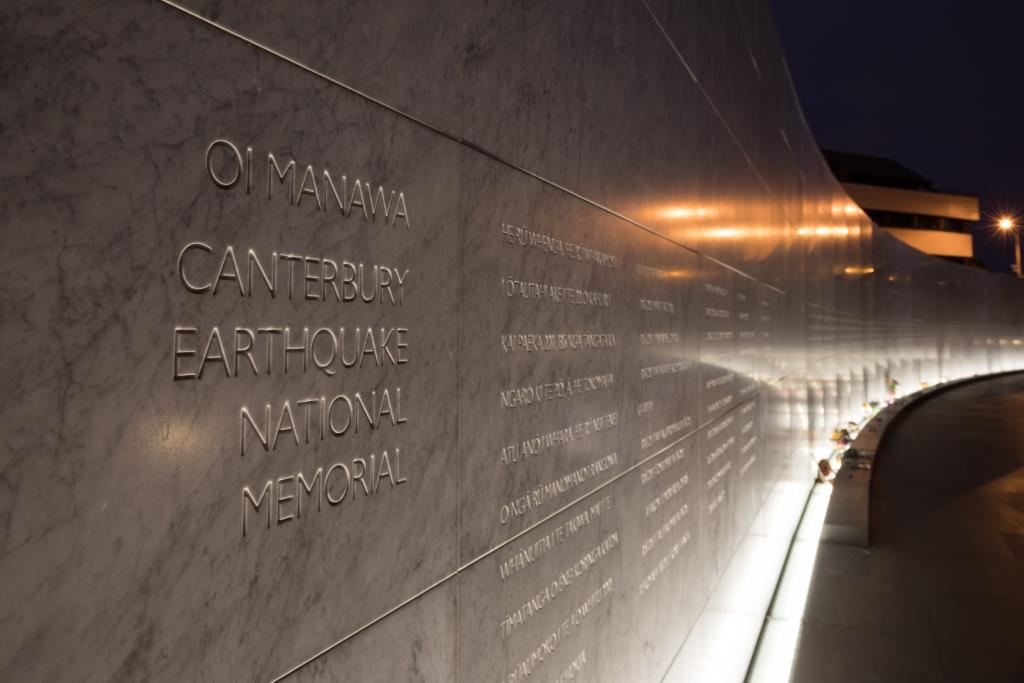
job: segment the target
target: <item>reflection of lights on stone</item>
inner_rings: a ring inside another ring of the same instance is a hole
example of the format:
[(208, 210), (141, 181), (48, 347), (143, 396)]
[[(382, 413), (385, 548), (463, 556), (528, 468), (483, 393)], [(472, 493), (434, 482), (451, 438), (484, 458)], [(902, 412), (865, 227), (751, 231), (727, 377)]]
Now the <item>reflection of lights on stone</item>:
[(850, 228), (843, 226), (820, 226), (816, 227), (802, 227), (797, 230), (797, 234), (801, 236), (808, 236), (812, 235), (819, 236), (843, 236), (851, 234)]
[(713, 594), (663, 679), (663, 683), (719, 683), (744, 680), (791, 543), (794, 538), (808, 494), (807, 483), (795, 481), (781, 481), (770, 493), (763, 509), (767, 512), (758, 522), (759, 532), (747, 535), (736, 551), (718, 582)]
[(864, 267), (850, 266), (846, 266), (843, 271), (845, 274), (852, 275), (864, 275), (871, 274), (875, 272), (875, 268), (868, 266)]
[(185, 459), (188, 454), (199, 451), (198, 438), (199, 434), (191, 420), (173, 416), (162, 418), (154, 418), (140, 421), (140, 436), (150, 452), (161, 456), (169, 460)]
[(1013, 339), (1011, 343), (1016, 346), (1022, 344), (1022, 340), (1018, 339)]
[(670, 207), (660, 211), (662, 218), (673, 219), (703, 218), (713, 215), (712, 210), (702, 207)]
[(895, 275), (891, 275), (886, 277), (886, 280), (890, 282), (894, 282), (898, 279), (897, 278)]
[(849, 216), (853, 216), (858, 214), (860, 210), (857, 204), (849, 201), (838, 203), (833, 203), (831, 206), (831, 214), (835, 216), (844, 215)]
[(706, 231), (705, 236), (715, 239), (735, 239), (743, 236), (745, 231), (739, 228), (714, 228)]
[(761, 637), (747, 680), (757, 683), (789, 680), (800, 634), (801, 625), (821, 534), (832, 488), (831, 484), (816, 484), (808, 501), (784, 566)]

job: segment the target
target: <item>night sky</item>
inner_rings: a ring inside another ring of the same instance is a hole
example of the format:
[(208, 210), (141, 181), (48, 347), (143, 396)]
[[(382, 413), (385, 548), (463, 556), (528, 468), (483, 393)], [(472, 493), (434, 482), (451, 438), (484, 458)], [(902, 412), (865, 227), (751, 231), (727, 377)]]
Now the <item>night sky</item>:
[(933, 181), (939, 189), (975, 194), (981, 197), (982, 222), (974, 227), (975, 257), (993, 270), (1008, 271), (1013, 250), (991, 229), (992, 215), (1016, 211), (1024, 223), (1024, 40), (1024, 3), (975, 0), (971, 2), (878, 0), (771, 0), (795, 84), (806, 116), (821, 147), (892, 158)]

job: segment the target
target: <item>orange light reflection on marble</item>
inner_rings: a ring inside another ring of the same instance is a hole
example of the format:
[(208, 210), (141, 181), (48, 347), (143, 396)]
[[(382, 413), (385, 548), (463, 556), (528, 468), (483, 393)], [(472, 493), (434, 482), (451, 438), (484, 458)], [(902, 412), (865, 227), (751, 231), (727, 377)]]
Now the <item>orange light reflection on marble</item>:
[[(800, 236), (809, 237), (807, 236), (830, 237), (845, 236), (851, 234), (852, 230), (846, 226), (821, 226), (813, 227), (806, 226), (798, 228), (797, 233)], [(853, 234), (859, 234), (859, 228), (857, 228), (857, 233)]]
[(658, 213), (662, 218), (679, 220), (680, 219), (704, 218), (716, 215), (715, 210), (704, 207), (671, 206), (660, 209)]

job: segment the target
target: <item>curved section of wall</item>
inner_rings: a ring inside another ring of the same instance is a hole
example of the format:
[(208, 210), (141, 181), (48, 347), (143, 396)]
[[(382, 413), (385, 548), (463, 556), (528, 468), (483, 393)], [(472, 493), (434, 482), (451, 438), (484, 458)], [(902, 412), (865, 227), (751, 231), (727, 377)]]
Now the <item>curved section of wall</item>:
[(875, 229), (832, 179), (799, 112), (766, 3), (591, 0), (532, 6), (470, 0), (382, 7), (377, 2), (143, 0), (116, 3), (13, 0), (3, 10), (1, 135), (6, 152), (0, 210), (3, 231), (0, 489), (0, 677), (12, 680), (502, 680), (661, 680), (741, 547), (753, 537), (783, 537), (794, 522), (775, 503), (802, 501), (827, 434), (883, 395), (886, 375), (906, 387), (1021, 366), (1019, 283), (929, 258)]

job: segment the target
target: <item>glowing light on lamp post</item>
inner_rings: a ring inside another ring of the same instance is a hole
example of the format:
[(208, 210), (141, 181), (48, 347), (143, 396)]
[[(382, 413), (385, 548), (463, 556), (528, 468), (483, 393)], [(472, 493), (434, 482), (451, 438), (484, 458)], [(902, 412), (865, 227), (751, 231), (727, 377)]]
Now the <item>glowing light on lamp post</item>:
[(998, 220), (998, 226), (1000, 230), (1012, 232), (1014, 237), (1015, 251), (1015, 262), (1014, 271), (1018, 278), (1022, 276), (1021, 269), (1021, 252), (1019, 232), (1016, 229), (1015, 219), (1004, 216)]

